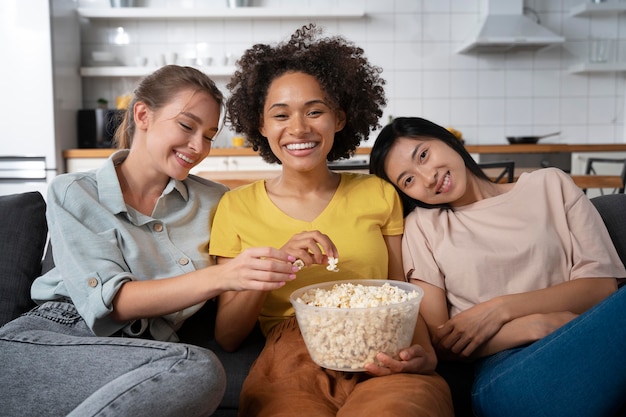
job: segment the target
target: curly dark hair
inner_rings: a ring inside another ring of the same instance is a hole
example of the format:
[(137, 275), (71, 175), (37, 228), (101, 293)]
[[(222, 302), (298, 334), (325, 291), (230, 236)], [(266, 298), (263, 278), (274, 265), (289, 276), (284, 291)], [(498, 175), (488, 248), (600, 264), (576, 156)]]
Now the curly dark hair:
[(367, 140), (370, 132), (380, 127), (379, 120), (382, 115), (382, 108), (387, 104), (384, 89), (385, 80), (380, 77), (382, 69), (369, 63), (362, 49), (340, 36), (328, 37), (321, 37), (322, 30), (311, 24), (294, 31), (289, 41), (272, 46), (265, 44), (257, 44), (246, 50), (237, 63), (237, 69), (226, 88), (232, 93), (227, 102), (227, 120), (236, 131), (246, 136), (253, 148), (268, 163), (281, 163), (271, 150), (267, 139), (258, 132), (269, 87), (273, 80), (288, 72), (301, 72), (315, 77), (332, 105), (346, 113), (346, 125), (341, 131), (336, 133), (333, 146), (327, 157), (328, 162), (352, 156), (362, 140)]

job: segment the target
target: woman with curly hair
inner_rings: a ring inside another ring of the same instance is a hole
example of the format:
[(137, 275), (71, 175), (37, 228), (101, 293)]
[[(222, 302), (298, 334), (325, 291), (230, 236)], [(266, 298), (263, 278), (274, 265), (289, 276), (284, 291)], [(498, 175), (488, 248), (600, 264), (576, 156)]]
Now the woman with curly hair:
[[(437, 361), (424, 322), (418, 321), (411, 346), (406, 346), (395, 359), (379, 352), (376, 363), (367, 364), (365, 373), (349, 373), (321, 368), (310, 359), (288, 297), (293, 291), (307, 285), (335, 280), (376, 278), (402, 280), (401, 241), (403, 226), (401, 202), (392, 185), (374, 176), (354, 173), (336, 173), (328, 168), (327, 162), (349, 157), (372, 130), (376, 128), (386, 102), (380, 68), (371, 65), (360, 48), (340, 37), (318, 37), (320, 32), (312, 25), (295, 32), (289, 41), (273, 46), (258, 44), (246, 51), (238, 63), (239, 68), (227, 87), (233, 93), (227, 104), (228, 116), (235, 130), (244, 134), (265, 160), (282, 165), (282, 173), (276, 178), (258, 181), (226, 193), (219, 203), (214, 220), (209, 252), (216, 256), (219, 264), (228, 262), (246, 248), (260, 244), (277, 247), (299, 260), (302, 267), (295, 280), (271, 291), (227, 292), (220, 296), (215, 332), (216, 339), (225, 350), (236, 350), (259, 321), (267, 343), (243, 385), (239, 410), (240, 416), (353, 416), (374, 415), (397, 416), (453, 416), (450, 394), (445, 381), (434, 372)], [(333, 263), (339, 258), (338, 272), (328, 271), (325, 264)]]

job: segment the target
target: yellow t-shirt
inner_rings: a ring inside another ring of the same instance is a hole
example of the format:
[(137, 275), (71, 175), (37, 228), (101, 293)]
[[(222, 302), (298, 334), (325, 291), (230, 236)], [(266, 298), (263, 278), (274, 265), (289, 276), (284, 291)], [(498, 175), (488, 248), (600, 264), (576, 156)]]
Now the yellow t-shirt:
[(227, 192), (220, 201), (212, 226), (209, 250), (211, 255), (232, 258), (248, 247), (269, 246), (280, 248), (294, 235), (303, 231), (317, 230), (329, 236), (339, 250), (338, 272), (327, 271), (324, 264), (305, 268), (298, 272), (295, 280), (269, 294), (263, 307), (259, 319), (264, 334), (280, 321), (293, 315), (294, 311), (289, 301), (289, 296), (296, 289), (319, 282), (348, 279), (386, 279), (388, 272), (388, 254), (383, 235), (400, 235), (404, 232), (401, 202), (394, 188), (383, 180), (371, 175), (351, 173), (342, 173), (340, 183), (333, 197), (323, 212), (312, 223), (291, 218), (272, 203), (266, 191), (264, 181), (259, 181)]

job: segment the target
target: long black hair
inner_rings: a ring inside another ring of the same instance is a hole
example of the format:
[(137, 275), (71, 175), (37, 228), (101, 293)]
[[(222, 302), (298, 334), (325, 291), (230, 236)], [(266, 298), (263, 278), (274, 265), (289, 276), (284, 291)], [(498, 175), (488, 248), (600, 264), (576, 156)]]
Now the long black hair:
[(403, 203), (404, 215), (409, 214), (415, 207), (432, 208), (451, 208), (448, 204), (442, 205), (431, 205), (415, 199), (407, 195), (396, 186), (389, 178), (384, 168), (390, 149), (399, 137), (423, 140), (440, 140), (450, 147), (461, 156), (467, 168), (477, 177), (487, 181), (491, 181), (465, 148), (462, 142), (455, 137), (452, 133), (445, 128), (425, 119), (417, 117), (398, 117), (383, 128), (376, 139), (370, 154), (370, 172), (394, 185), (400, 196)]

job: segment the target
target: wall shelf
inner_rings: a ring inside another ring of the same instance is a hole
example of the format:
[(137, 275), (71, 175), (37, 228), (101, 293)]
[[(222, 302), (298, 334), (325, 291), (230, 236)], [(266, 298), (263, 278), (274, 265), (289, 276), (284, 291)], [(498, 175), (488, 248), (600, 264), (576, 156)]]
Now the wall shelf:
[(92, 20), (99, 19), (115, 19), (120, 20), (127, 19), (138, 20), (142, 19), (147, 20), (165, 19), (170, 20), (227, 20), (248, 19), (305, 18), (309, 19), (322, 18), (361, 18), (366, 15), (363, 9), (332, 7), (324, 9), (296, 8), (251, 7), (229, 8), (161, 8), (135, 7), (124, 7), (120, 8), (77, 8), (78, 16)]
[[(159, 67), (151, 66), (140, 67), (124, 66), (103, 66), (99, 67), (80, 67), (80, 75), (83, 77), (143, 77), (155, 71)], [(235, 66), (193, 66), (210, 76), (219, 77), (230, 77), (235, 71)]]
[(626, 2), (606, 2), (596, 3), (588, 2), (576, 6), (571, 9), (569, 15), (572, 17), (580, 17), (598, 15), (610, 15), (622, 12), (626, 12)]
[(612, 63), (583, 63), (572, 66), (569, 68), (569, 72), (572, 74), (593, 73), (614, 72), (626, 72), (626, 62), (614, 62)]

